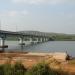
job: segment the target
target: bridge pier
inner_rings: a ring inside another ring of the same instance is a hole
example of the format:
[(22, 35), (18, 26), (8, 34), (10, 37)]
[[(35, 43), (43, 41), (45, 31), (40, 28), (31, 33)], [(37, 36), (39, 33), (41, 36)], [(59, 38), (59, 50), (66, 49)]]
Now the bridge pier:
[(36, 44), (38, 43), (38, 38), (37, 37), (33, 37), (35, 38), (31, 38), (33, 39), (33, 43)]
[(41, 38), (38, 38), (38, 43), (42, 43), (46, 41), (45, 40), (43, 37), (39, 37)]
[(46, 41), (44, 40), (46, 39), (42, 38), (42, 42)]
[(44, 42), (46, 42), (46, 38), (44, 38)]
[(46, 38), (46, 42), (50, 41), (49, 40), (49, 38)]
[(38, 43), (42, 43), (42, 38), (40, 37), (38, 37)]
[(0, 48), (2, 48), (2, 51), (0, 52), (4, 52), (4, 49), (9, 47), (7, 46), (9, 45), (5, 45), (5, 39), (6, 38), (2, 37), (0, 39)]
[(29, 39), (30, 44), (33, 44), (32, 38), (30, 36)]
[(20, 37), (19, 40), (19, 45), (25, 45), (24, 41), (22, 37)]
[(31, 37), (29, 38), (30, 44), (37, 44), (39, 42), (38, 37)]
[(44, 37), (42, 39), (41, 37), (41, 42), (46, 42), (50, 39)]
[(30, 43), (32, 44), (36, 44), (37, 42), (35, 37), (31, 37), (33, 38), (30, 38)]
[(44, 38), (44, 42), (47, 42), (48, 40), (48, 38)]

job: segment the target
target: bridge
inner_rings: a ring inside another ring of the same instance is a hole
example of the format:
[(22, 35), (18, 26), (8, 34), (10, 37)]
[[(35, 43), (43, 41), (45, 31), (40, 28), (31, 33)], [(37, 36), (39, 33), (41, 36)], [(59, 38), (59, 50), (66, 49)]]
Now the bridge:
[(22, 31), (20, 32), (21, 31), (17, 32), (8, 31), (0, 30), (0, 48), (2, 48), (3, 49), (8, 47), (8, 45), (5, 45), (5, 41), (7, 37), (14, 37), (12, 38), (17, 37), (18, 40), (20, 45), (25, 45), (25, 42), (23, 42), (28, 40), (31, 44), (33, 44), (40, 43), (49, 41), (50, 35), (48, 33), (36, 31)]

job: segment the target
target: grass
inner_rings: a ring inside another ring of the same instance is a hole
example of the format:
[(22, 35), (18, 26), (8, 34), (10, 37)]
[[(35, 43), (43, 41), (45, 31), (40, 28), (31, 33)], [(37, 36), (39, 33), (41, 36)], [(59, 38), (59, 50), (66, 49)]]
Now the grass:
[(18, 63), (16, 63), (16, 64), (12, 66), (13, 65), (9, 64), (0, 65), (0, 75), (71, 75), (67, 73), (62, 71), (61, 69), (56, 71), (56, 70), (50, 68), (48, 64), (44, 63), (39, 63), (34, 66), (30, 69), (26, 69), (22, 64)]

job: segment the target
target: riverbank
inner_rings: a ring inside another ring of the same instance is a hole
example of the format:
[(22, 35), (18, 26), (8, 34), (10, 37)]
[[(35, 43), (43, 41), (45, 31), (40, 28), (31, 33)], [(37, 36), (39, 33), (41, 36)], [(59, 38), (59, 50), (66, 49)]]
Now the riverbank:
[[(71, 60), (67, 60), (66, 62), (66, 53), (62, 53), (58, 52), (54, 53), (38, 53), (24, 52), (11, 52), (7, 53), (0, 53), (0, 64), (6, 64), (4, 63), (15, 64), (17, 62), (19, 62), (23, 64), (26, 68), (30, 68), (35, 65), (41, 62), (45, 62), (49, 64), (50, 66), (51, 67), (56, 69), (60, 69), (60, 68), (65, 71), (74, 72), (75, 72), (75, 64), (69, 64), (70, 61), (73, 61)], [(56, 59), (60, 57), (62, 60)]]

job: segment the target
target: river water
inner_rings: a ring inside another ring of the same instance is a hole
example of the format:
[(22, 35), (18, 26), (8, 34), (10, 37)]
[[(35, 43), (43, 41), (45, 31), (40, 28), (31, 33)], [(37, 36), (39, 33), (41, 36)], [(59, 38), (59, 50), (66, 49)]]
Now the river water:
[(51, 52), (66, 52), (70, 55), (75, 57), (75, 41), (51, 41), (47, 42), (34, 45), (23, 46), (23, 47), (19, 45), (18, 41), (6, 41), (6, 45), (8, 45), (8, 48), (5, 49), (5, 51), (20, 51), (33, 52), (48, 52), (46, 53)]

